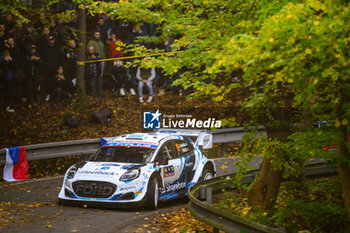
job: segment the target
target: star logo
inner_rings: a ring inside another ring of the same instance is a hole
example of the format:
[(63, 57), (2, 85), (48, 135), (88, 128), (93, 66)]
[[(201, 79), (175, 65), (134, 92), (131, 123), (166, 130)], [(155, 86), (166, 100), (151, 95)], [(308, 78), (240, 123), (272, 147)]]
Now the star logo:
[(151, 113), (151, 114), (153, 117), (151, 121), (152, 122), (157, 119), (161, 116), (161, 114), (158, 109), (155, 113)]
[(143, 128), (146, 129), (155, 129), (160, 128), (161, 116), (161, 114), (158, 109), (157, 111), (151, 112), (144, 112), (143, 115)]

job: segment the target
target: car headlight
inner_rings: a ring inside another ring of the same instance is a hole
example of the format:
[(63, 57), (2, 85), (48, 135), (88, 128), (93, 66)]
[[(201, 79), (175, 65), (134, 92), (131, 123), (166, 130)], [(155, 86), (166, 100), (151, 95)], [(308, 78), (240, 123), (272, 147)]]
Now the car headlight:
[(67, 174), (67, 178), (71, 179), (74, 178), (75, 175), (78, 169), (76, 166), (72, 166), (74, 167), (70, 168)]
[(135, 179), (139, 177), (140, 173), (140, 169), (131, 169), (133, 170), (129, 170), (121, 176), (120, 181), (130, 181)]

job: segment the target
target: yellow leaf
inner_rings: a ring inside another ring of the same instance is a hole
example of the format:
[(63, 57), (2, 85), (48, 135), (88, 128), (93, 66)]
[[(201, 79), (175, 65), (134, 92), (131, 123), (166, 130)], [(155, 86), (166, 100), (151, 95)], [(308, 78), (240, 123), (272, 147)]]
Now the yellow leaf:
[(312, 50), (308, 48), (305, 50), (306, 55), (307, 54), (312, 54)]
[(53, 225), (48, 225), (50, 224), (46, 225), (47, 228), (51, 228), (52, 226)]
[(337, 127), (337, 128), (341, 126), (339, 125), (341, 125), (339, 120), (337, 118), (335, 121), (335, 127)]
[(314, 25), (317, 26), (319, 25), (320, 21), (314, 21)]
[(348, 120), (347, 119), (343, 119), (342, 121), (342, 125), (346, 126), (348, 124)]
[(273, 43), (274, 41), (273, 37), (272, 39), (271, 37), (269, 40), (270, 43)]
[(225, 170), (227, 167), (228, 166), (222, 165), (220, 168), (223, 170)]

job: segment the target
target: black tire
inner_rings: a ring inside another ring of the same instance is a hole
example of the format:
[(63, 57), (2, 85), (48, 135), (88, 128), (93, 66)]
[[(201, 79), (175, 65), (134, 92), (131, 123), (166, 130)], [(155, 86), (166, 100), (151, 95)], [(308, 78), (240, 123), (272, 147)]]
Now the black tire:
[(158, 203), (159, 188), (158, 181), (156, 177), (152, 177), (149, 182), (148, 187), (147, 193), (146, 208), (150, 210), (154, 210), (157, 209)]
[(205, 168), (202, 173), (202, 176), (200, 177), (200, 181), (202, 181), (214, 178), (214, 174), (213, 170), (209, 168)]

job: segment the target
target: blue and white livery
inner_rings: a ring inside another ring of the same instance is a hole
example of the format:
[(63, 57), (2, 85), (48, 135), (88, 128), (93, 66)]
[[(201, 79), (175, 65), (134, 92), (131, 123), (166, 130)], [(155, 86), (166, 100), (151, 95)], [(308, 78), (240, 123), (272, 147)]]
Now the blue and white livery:
[[(110, 205), (117, 204), (128, 206), (132, 204), (145, 203), (147, 208), (152, 209), (156, 209), (159, 201), (168, 200), (187, 195), (187, 192), (190, 187), (200, 180), (212, 179), (216, 173), (214, 164), (212, 160), (207, 159), (199, 147), (199, 145), (203, 146), (203, 140), (210, 140), (211, 135), (207, 137), (201, 133), (188, 134), (177, 131), (160, 131), (153, 133), (138, 133), (119, 136), (110, 140), (104, 145), (88, 160), (71, 166), (66, 173), (61, 190), (58, 196), (60, 203), (72, 202), (89, 204), (89, 203)], [(197, 139), (194, 144), (188, 136)]]

